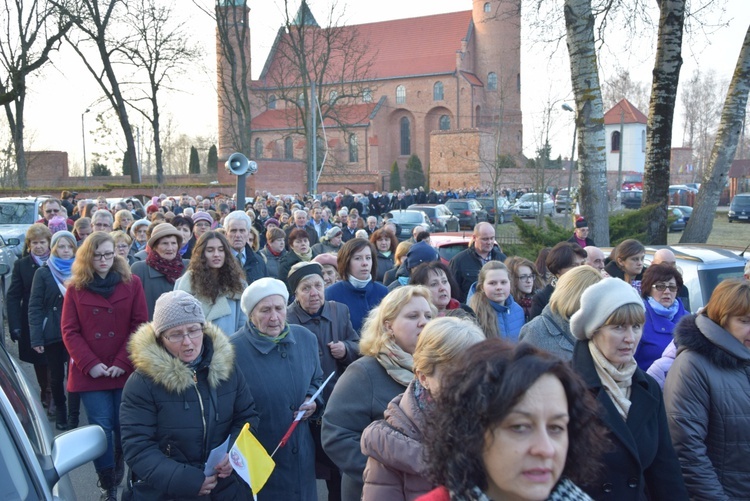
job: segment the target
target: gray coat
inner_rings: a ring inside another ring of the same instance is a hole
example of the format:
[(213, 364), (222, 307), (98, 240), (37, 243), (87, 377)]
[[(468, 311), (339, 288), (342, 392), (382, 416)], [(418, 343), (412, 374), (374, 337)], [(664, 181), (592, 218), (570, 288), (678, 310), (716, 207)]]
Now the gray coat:
[(267, 247), (265, 247), (258, 252), (265, 258), (265, 262), (267, 271), (267, 276), (275, 278), (278, 277), (280, 263), (281, 261), (288, 251), (285, 249), (277, 256), (275, 256), (269, 251)]
[[(140, 278), (145, 294), (148, 311), (148, 319), (152, 322), (156, 300), (164, 293), (174, 290), (174, 284), (169, 282), (164, 275), (148, 265), (145, 261), (135, 261), (131, 267), (132, 273)], [(186, 270), (189, 263), (187, 260), (182, 260)]]
[(344, 474), (342, 480), (342, 501), (359, 501), (362, 495), (363, 483), (363, 473), (368, 459), (361, 451), (360, 441), (362, 433), (369, 424), (384, 417), (384, 412), (391, 400), (405, 391), (405, 387), (391, 378), (376, 359), (368, 355), (357, 360), (348, 367), (337, 383), (327, 405), (323, 418), (321, 439), (325, 452)]
[(708, 499), (715, 501), (750, 499), (750, 385), (750, 351), (732, 335), (703, 315), (695, 316), (689, 315), (681, 319), (674, 331), (678, 352), (664, 384), (664, 393), (669, 429), (688, 491), (692, 499)]
[(535, 317), (521, 328), (519, 336), (519, 342), (524, 342), (552, 353), (566, 360), (571, 360), (573, 355), (573, 351), (576, 341), (570, 330), (570, 322), (557, 313), (552, 311), (549, 305), (546, 305), (539, 316)]
[[(270, 455), (292, 423), (297, 410), (307, 397), (312, 395), (322, 383), (322, 372), (320, 367), (316, 336), (306, 328), (296, 325), (289, 325), (289, 334), (277, 343), (262, 337), (248, 324), (232, 336), (231, 342), (235, 346), (237, 365), (245, 377), (256, 404), (261, 424), (254, 434)], [(292, 501), (317, 501), (315, 470), (315, 448), (310, 428), (307, 421), (302, 421), (296, 428), (285, 447), (280, 448), (274, 457), (277, 466), (257, 498), (261, 501), (287, 500)]]

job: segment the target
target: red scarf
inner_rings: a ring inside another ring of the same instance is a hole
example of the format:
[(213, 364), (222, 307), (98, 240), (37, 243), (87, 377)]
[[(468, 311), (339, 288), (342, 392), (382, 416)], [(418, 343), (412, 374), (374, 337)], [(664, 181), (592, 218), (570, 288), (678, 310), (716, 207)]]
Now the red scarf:
[(147, 254), (146, 264), (160, 273), (162, 273), (170, 284), (174, 284), (177, 279), (181, 276), (184, 270), (184, 264), (179, 254), (173, 260), (167, 260), (163, 258), (155, 251), (148, 247)]
[(266, 247), (269, 252), (272, 256), (276, 257), (280, 256), (283, 251), (277, 253), (273, 251), (273, 250), (268, 244)]

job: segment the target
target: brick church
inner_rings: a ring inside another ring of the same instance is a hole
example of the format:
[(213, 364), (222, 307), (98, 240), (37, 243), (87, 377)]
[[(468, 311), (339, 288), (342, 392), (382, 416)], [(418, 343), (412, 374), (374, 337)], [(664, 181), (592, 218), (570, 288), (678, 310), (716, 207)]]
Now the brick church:
[[(392, 163), (396, 162), (402, 172), (410, 155), (419, 157), (432, 188), (441, 189), (489, 185), (487, 170), (498, 155), (508, 155), (522, 165), (522, 124), (520, 76), (520, 11), (505, 0), (472, 0), (472, 10), (334, 28), (347, 47), (337, 47), (325, 74), (312, 77), (321, 84), (317, 90), (317, 164), (322, 167), (317, 191), (349, 188), (356, 192), (388, 189)], [(279, 31), (260, 76), (249, 85), (252, 151), (243, 152), (260, 166), (249, 185), (279, 193), (305, 192), (308, 145), (304, 131), (311, 117), (302, 110), (311, 109), (307, 87), (301, 84), (299, 65), (290, 65), (290, 48), (300, 44), (283, 26)], [(309, 41), (331, 36), (325, 29), (320, 27), (304, 1), (290, 26), (304, 28), (310, 48), (306, 50), (311, 65), (320, 58), (320, 44)], [(221, 107), (225, 96), (219, 95), (219, 159), (224, 159), (235, 150), (226, 111)], [(217, 47), (218, 74), (227, 74), (226, 66)], [(247, 27), (248, 7), (222, 7), (245, 10), (241, 14)], [(248, 58), (252, 55), (249, 47), (245, 48)]]

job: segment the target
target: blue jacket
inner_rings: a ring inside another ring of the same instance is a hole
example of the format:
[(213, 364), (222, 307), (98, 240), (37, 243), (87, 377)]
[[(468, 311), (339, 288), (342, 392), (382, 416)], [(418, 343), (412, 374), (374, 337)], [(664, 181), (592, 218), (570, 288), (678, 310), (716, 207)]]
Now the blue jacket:
[(358, 289), (353, 286), (347, 281), (339, 281), (325, 289), (325, 297), (326, 301), (334, 301), (345, 304), (349, 308), (352, 325), (355, 331), (359, 333), (365, 318), (370, 311), (379, 304), (382, 299), (387, 295), (388, 289), (382, 284), (372, 281), (363, 289)]
[[(503, 338), (514, 342), (518, 342), (519, 334), (525, 322), (525, 315), (522, 307), (516, 303), (510, 294), (503, 305), (492, 301), (489, 301), (497, 315), (498, 328)], [(476, 291), (476, 281), (471, 287), (467, 296), (467, 304)]]
[(672, 320), (655, 312), (648, 300), (644, 300), (645, 312), (645, 320), (641, 339), (634, 356), (639, 366), (642, 370), (647, 371), (655, 361), (662, 357), (663, 352), (673, 339), (673, 332), (676, 325), (681, 318), (687, 314), (679, 298), (675, 300), (679, 303), (679, 307)]

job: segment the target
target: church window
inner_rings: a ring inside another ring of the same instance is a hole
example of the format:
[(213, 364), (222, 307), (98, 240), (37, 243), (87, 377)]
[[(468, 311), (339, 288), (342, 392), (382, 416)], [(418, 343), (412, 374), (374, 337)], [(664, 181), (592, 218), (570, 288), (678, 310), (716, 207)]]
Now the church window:
[(486, 2), (483, 7), (484, 12), (487, 13), (491, 12), (491, 4), (488, 2)]
[(276, 109), (276, 103), (277, 99), (275, 95), (273, 94), (271, 94), (268, 99), (268, 109)]
[(450, 117), (447, 115), (442, 115), (439, 120), (439, 129), (442, 130), (450, 130), (451, 125), (450, 122)]
[(399, 104), (404, 104), (406, 100), (406, 91), (405, 86), (401, 85), (399, 85), (396, 89), (396, 103)]
[(329, 102), (330, 104), (334, 104), (338, 97), (338, 93), (336, 90), (332, 90), (329, 94)]
[(496, 73), (494, 72), (490, 72), (487, 77), (487, 89), (490, 90), (497, 90), (498, 84), (498, 78)]
[(434, 84), (433, 89), (433, 100), (436, 101), (442, 101), (444, 98), (444, 92), (443, 83), (439, 81)]
[(620, 150), (621, 137), (619, 131), (614, 131), (611, 135), (611, 152), (619, 152)]
[(363, 102), (368, 103), (372, 102), (373, 98), (372, 94), (372, 90), (368, 88), (365, 88), (362, 94)]
[(256, 138), (254, 142), (254, 151), (255, 155), (254, 155), (256, 159), (262, 158), (263, 154), (263, 142), (261, 138)]
[(410, 122), (407, 117), (402, 117), (400, 121), (400, 155), (411, 155), (411, 137)]
[(284, 158), (288, 160), (290, 160), (294, 158), (293, 151), (293, 141), (291, 137), (286, 137), (284, 141)]
[(358, 156), (358, 140), (356, 134), (351, 134), (349, 138), (349, 163), (356, 163), (359, 161)]

